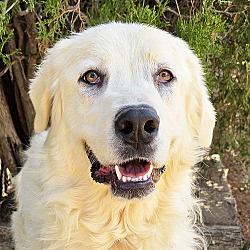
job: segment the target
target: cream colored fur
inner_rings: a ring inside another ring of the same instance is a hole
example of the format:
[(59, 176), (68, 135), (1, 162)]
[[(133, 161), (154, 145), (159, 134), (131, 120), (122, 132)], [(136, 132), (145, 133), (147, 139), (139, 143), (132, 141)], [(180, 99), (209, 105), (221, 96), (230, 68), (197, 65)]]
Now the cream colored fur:
[[(214, 110), (209, 100), (206, 88), (203, 81), (202, 70), (198, 59), (181, 39), (176, 38), (165, 32), (146, 25), (111, 23), (92, 28), (58, 42), (47, 54), (30, 86), (30, 95), (36, 111), (35, 124), (36, 133), (32, 139), (25, 165), (15, 180), (17, 203), (17, 210), (13, 215), (13, 230), (16, 249), (30, 249), (34, 250), (47, 249), (95, 249), (104, 250), (108, 249), (177, 250), (201, 249), (205, 244), (201, 234), (195, 225), (197, 204), (193, 194), (194, 166), (211, 142), (215, 118)], [(123, 105), (136, 105), (142, 103), (151, 106), (156, 110), (161, 120), (159, 130), (158, 149), (154, 160), (160, 165), (166, 164), (166, 170), (157, 184), (154, 193), (142, 199), (127, 200), (113, 196), (108, 185), (100, 184), (93, 181), (90, 175), (90, 163), (85, 152), (84, 142), (89, 144), (102, 164), (110, 164), (120, 160), (111, 148), (114, 134), (112, 127), (114, 116)], [(78, 81), (80, 77), (86, 70), (99, 68), (109, 77), (98, 92)], [(177, 78), (170, 86), (156, 86), (153, 77), (157, 72), (159, 66), (170, 68)]]

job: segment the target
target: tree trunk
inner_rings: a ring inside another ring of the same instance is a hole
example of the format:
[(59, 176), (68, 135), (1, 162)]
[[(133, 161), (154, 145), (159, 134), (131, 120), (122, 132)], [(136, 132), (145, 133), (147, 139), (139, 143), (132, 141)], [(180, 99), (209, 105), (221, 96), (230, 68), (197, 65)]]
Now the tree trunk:
[[(28, 147), (29, 139), (33, 132), (34, 110), (30, 99), (28, 95), (29, 84), (29, 80), (33, 75), (37, 61), (40, 57), (38, 51), (37, 40), (36, 17), (34, 12), (25, 12), (23, 16), (15, 14), (9, 27), (13, 29), (14, 27), (14, 34), (10, 40), (5, 44), (3, 53), (11, 55), (11, 68), (6, 67), (0, 60), (0, 183), (0, 212), (9, 207), (9, 198), (12, 194), (11, 176), (16, 175), (19, 171), (24, 160), (23, 157), (23, 150)], [(7, 212), (5, 217), (0, 216), (0, 222), (8, 222), (11, 213)], [(18, 49), (19, 50), (19, 54), (12, 53)]]
[(0, 135), (0, 155), (1, 181), (2, 179), (1, 192), (1, 199), (3, 195), (7, 194), (8, 184), (7, 178), (8, 180), (9, 170), (13, 174), (17, 174), (17, 169), (21, 167), (21, 157), (22, 147), (21, 142), (17, 134), (13, 123), (8, 105), (5, 96), (3, 89), (3, 83), (0, 77)]

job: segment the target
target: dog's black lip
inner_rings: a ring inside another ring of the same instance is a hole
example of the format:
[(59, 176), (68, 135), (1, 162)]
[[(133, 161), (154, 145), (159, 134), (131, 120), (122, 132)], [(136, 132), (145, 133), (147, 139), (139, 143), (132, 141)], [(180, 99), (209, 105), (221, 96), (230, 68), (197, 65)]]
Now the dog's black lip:
[[(165, 165), (160, 168), (154, 168), (151, 175), (147, 180), (143, 181), (139, 180), (135, 182), (123, 182), (119, 180), (115, 172), (115, 164), (107, 166), (110, 168), (110, 173), (106, 175), (96, 175), (97, 171), (103, 166), (98, 160), (89, 146), (85, 144), (86, 153), (91, 163), (91, 175), (92, 179), (98, 183), (107, 184), (111, 184), (111, 188), (112, 192), (115, 196), (119, 196), (128, 199), (137, 198), (141, 198), (153, 192), (155, 187), (155, 183), (159, 181), (160, 177), (165, 171)], [(147, 162), (150, 163), (148, 160), (143, 159), (139, 159)], [(129, 161), (124, 161), (123, 164)]]
[(123, 181), (114, 182), (114, 185), (121, 188), (126, 189), (136, 189), (141, 187), (139, 186), (143, 187), (151, 182), (152, 182), (152, 178), (151, 177), (145, 181), (128, 182), (121, 182)]

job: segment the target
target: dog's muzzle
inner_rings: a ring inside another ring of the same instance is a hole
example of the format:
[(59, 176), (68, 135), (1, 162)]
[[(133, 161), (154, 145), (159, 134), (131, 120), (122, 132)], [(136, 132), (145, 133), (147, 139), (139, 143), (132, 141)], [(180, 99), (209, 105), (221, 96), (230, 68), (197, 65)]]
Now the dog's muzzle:
[(158, 166), (149, 159), (153, 159), (151, 154), (154, 150), (152, 145), (157, 135), (160, 122), (159, 117), (154, 109), (146, 105), (139, 105), (141, 106), (126, 107), (119, 111), (115, 117), (114, 126), (116, 136), (119, 141), (119, 145), (118, 149), (121, 161), (108, 165), (102, 165), (88, 145), (85, 146), (88, 157), (92, 165), (91, 170), (91, 177), (97, 182), (107, 184), (111, 184), (111, 190), (114, 195), (129, 199), (136, 198), (141, 198), (146, 196), (153, 192), (155, 187), (155, 183), (160, 179), (160, 177), (165, 170), (165, 166)]

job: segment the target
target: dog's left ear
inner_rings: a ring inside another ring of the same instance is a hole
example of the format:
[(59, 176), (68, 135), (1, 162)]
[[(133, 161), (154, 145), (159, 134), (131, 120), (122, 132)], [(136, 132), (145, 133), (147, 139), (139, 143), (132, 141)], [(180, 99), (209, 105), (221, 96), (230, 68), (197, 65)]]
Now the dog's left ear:
[(215, 125), (215, 113), (214, 108), (211, 102), (210, 102), (206, 87), (202, 85), (200, 90), (196, 95), (197, 105), (195, 100), (196, 110), (199, 122), (197, 125), (197, 132), (198, 136), (199, 144), (202, 147), (208, 148), (210, 145), (212, 141), (213, 134), (213, 130)]
[[(195, 131), (198, 141), (200, 147), (204, 148), (208, 148), (212, 142), (213, 130), (215, 125), (216, 117), (214, 108), (209, 98), (207, 88), (204, 83), (203, 74), (200, 64), (197, 58), (192, 62), (195, 62), (195, 65), (188, 65), (192, 67), (192, 72), (198, 73), (193, 79), (193, 84), (191, 84), (192, 88), (188, 90), (186, 102), (186, 108), (187, 108), (186, 112), (188, 116), (188, 120)], [(196, 71), (197, 68), (197, 72)]]

